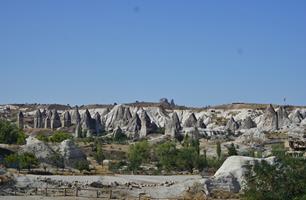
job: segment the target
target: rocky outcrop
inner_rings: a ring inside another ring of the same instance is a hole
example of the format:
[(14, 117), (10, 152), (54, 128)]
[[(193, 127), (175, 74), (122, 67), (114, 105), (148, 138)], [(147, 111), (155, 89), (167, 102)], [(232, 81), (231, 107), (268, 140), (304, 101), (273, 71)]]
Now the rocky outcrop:
[(151, 122), (151, 120), (146, 111), (142, 110), (140, 116), (141, 121), (140, 138), (144, 138), (145, 137), (150, 133), (154, 132), (155, 131), (157, 126), (156, 125), (156, 124)]
[(86, 133), (86, 137), (90, 137), (95, 131), (95, 120), (91, 118), (91, 115), (88, 109), (87, 108), (82, 117), (81, 125), (82, 127), (82, 132), (85, 133)]
[(76, 106), (72, 113), (71, 118), (71, 120), (72, 124), (76, 124), (75, 125), (81, 122), (81, 117), (77, 106)]
[(228, 157), (219, 169), (212, 178), (205, 182), (206, 193), (210, 193), (213, 190), (232, 192), (238, 193), (241, 189), (245, 187), (246, 178), (247, 174), (251, 173), (250, 170), (255, 164), (262, 161), (266, 161), (268, 163), (272, 165), (275, 163), (275, 157), (265, 158), (261, 159), (257, 158), (240, 156), (230, 156), (232, 157)]
[(44, 120), (44, 128), (49, 129), (47, 128), (51, 128), (51, 123), (52, 111), (49, 110), (47, 111), (46, 112)]
[(288, 114), (284, 106), (282, 106), (277, 110), (278, 122), (278, 127), (280, 128), (285, 126), (289, 126), (291, 122), (288, 116)]
[(54, 110), (52, 113), (51, 122), (51, 129), (53, 130), (58, 128), (61, 127), (61, 120), (59, 115), (57, 111), (58, 110)]
[(39, 109), (35, 112), (34, 119), (34, 128), (43, 128), (43, 120), (42, 115), (40, 110)]
[(116, 105), (106, 116), (106, 127), (109, 129), (113, 129), (118, 127), (118, 126), (122, 127), (126, 127), (129, 123), (132, 117), (129, 107), (122, 105)]
[(189, 128), (193, 127), (197, 127), (197, 119), (194, 113), (191, 113), (187, 119), (185, 121), (183, 126)]
[(235, 132), (239, 129), (239, 125), (232, 116), (228, 121), (226, 126), (225, 129), (231, 131), (231, 132)]
[(273, 131), (278, 130), (278, 116), (274, 109), (272, 105), (270, 104), (265, 111), (262, 117), (260, 122), (260, 126), (259, 126), (262, 130), (267, 131)]
[(138, 114), (136, 113), (135, 113), (129, 123), (127, 127), (127, 131), (133, 133), (138, 133), (140, 131), (141, 127), (141, 120)]
[(179, 134), (179, 132), (182, 128), (180, 124), (180, 121), (178, 116), (176, 112), (175, 111), (172, 115), (172, 117), (166, 121), (165, 128), (165, 135), (168, 135), (174, 138), (175, 137)]
[(76, 126), (75, 131), (75, 135), (74, 136), (75, 138), (79, 138), (83, 137), (82, 131), (82, 127), (80, 123), (79, 122)]
[(71, 122), (71, 116), (69, 112), (70, 111), (65, 111), (62, 115), (62, 127), (70, 127), (72, 123)]
[(17, 115), (17, 124), (18, 128), (23, 129), (24, 127), (24, 116), (22, 112), (20, 110)]
[(99, 134), (103, 132), (104, 130), (104, 125), (102, 123), (101, 116), (97, 111), (94, 117), (95, 123), (95, 130), (96, 134)]
[(300, 124), (303, 119), (303, 117), (299, 110), (296, 110), (291, 116), (291, 120), (293, 123), (297, 123), (298, 124), (299, 122)]
[(59, 151), (62, 156), (64, 159), (65, 168), (66, 167), (68, 167), (75, 168), (76, 164), (81, 161), (86, 161), (86, 155), (76, 146), (72, 140), (64, 140), (60, 145)]
[(250, 116), (247, 117), (247, 118), (242, 121), (241, 126), (240, 128), (243, 129), (249, 129), (257, 127), (256, 123), (254, 122)]
[(197, 122), (197, 127), (200, 128), (204, 129), (207, 128), (204, 122), (203, 118), (199, 118)]

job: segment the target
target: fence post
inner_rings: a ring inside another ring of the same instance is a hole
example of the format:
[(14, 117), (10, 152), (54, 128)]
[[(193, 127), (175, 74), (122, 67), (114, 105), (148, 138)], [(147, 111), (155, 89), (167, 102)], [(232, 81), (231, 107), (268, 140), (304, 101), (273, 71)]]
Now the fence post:
[(47, 190), (47, 186), (45, 189), (45, 196), (47, 196), (48, 195)]
[(35, 195), (38, 195), (38, 188), (36, 186), (35, 191)]
[(96, 193), (98, 199), (99, 197), (99, 191), (97, 189)]
[(78, 197), (78, 188), (76, 188), (75, 196)]
[(67, 190), (66, 192), (67, 189), (65, 187), (64, 192), (64, 196), (67, 196)]
[(109, 199), (112, 199), (112, 190), (110, 190)]

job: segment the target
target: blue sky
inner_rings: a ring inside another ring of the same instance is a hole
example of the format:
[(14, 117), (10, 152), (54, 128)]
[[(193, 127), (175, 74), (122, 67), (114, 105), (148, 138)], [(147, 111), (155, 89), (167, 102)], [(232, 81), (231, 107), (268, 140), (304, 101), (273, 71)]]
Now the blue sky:
[(156, 101), (162, 97), (174, 98), (176, 103), (194, 106), (202, 106), (236, 102), (282, 103), (283, 97), (287, 97), (287, 102), (291, 104), (306, 105), (306, 1), (264, 0), (250, 1), (242, 0), (215, 0), (207, 1), (157, 0), (123, 1), (115, 0), (105, 1), (51, 0), (42, 1), (0, 0), (0, 7), (0, 103), (23, 103), (27, 102), (75, 104), (106, 103), (117, 103), (133, 102), (137, 100)]

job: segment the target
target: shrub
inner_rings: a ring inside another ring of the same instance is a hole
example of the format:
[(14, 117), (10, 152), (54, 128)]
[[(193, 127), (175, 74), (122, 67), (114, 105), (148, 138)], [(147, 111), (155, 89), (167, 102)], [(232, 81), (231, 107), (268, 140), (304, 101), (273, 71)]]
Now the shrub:
[(25, 168), (29, 170), (30, 171), (32, 167), (38, 165), (38, 160), (35, 156), (34, 154), (25, 152), (26, 153), (18, 154), (12, 154), (5, 157), (5, 165), (8, 167), (13, 167), (17, 169), (25, 169)]
[(26, 135), (24, 134), (22, 130), (21, 130), (14, 124), (8, 121), (4, 120), (0, 120), (0, 143), (9, 144), (24, 144), (25, 142)]
[(49, 138), (45, 135), (41, 133), (40, 133), (35, 137), (39, 140), (45, 142), (49, 142)]
[(138, 170), (141, 164), (148, 160), (148, 159), (150, 155), (149, 145), (147, 141), (142, 141), (135, 144), (131, 145), (130, 145), (128, 153), (129, 167), (132, 171), (134, 171)]
[(229, 148), (228, 146), (228, 156), (231, 156), (238, 155), (237, 151), (234, 144), (232, 142)]
[(59, 143), (63, 141), (68, 139), (72, 139), (73, 138), (71, 134), (59, 131), (55, 132), (51, 137), (50, 135), (49, 140), (50, 142)]
[(89, 171), (89, 162), (86, 160), (80, 160), (75, 163), (75, 168), (79, 170), (80, 171), (85, 171), (83, 170)]

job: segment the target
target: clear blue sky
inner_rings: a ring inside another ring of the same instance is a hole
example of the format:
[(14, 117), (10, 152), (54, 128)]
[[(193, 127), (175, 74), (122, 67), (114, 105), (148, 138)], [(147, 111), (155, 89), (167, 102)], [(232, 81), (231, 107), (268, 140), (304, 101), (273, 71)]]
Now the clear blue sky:
[(70, 0), (26, 0), (0, 0), (0, 103), (22, 103), (26, 102), (76, 104), (127, 102), (132, 102), (136, 100), (157, 101), (162, 97), (174, 98), (176, 103), (194, 106), (201, 106), (236, 102), (281, 103), (285, 95), (289, 104), (306, 105), (306, 1), (302, 0), (226, 0), (222, 1), (214, 0), (209, 1), (155, 0), (128, 1), (110, 0), (84, 1)]

